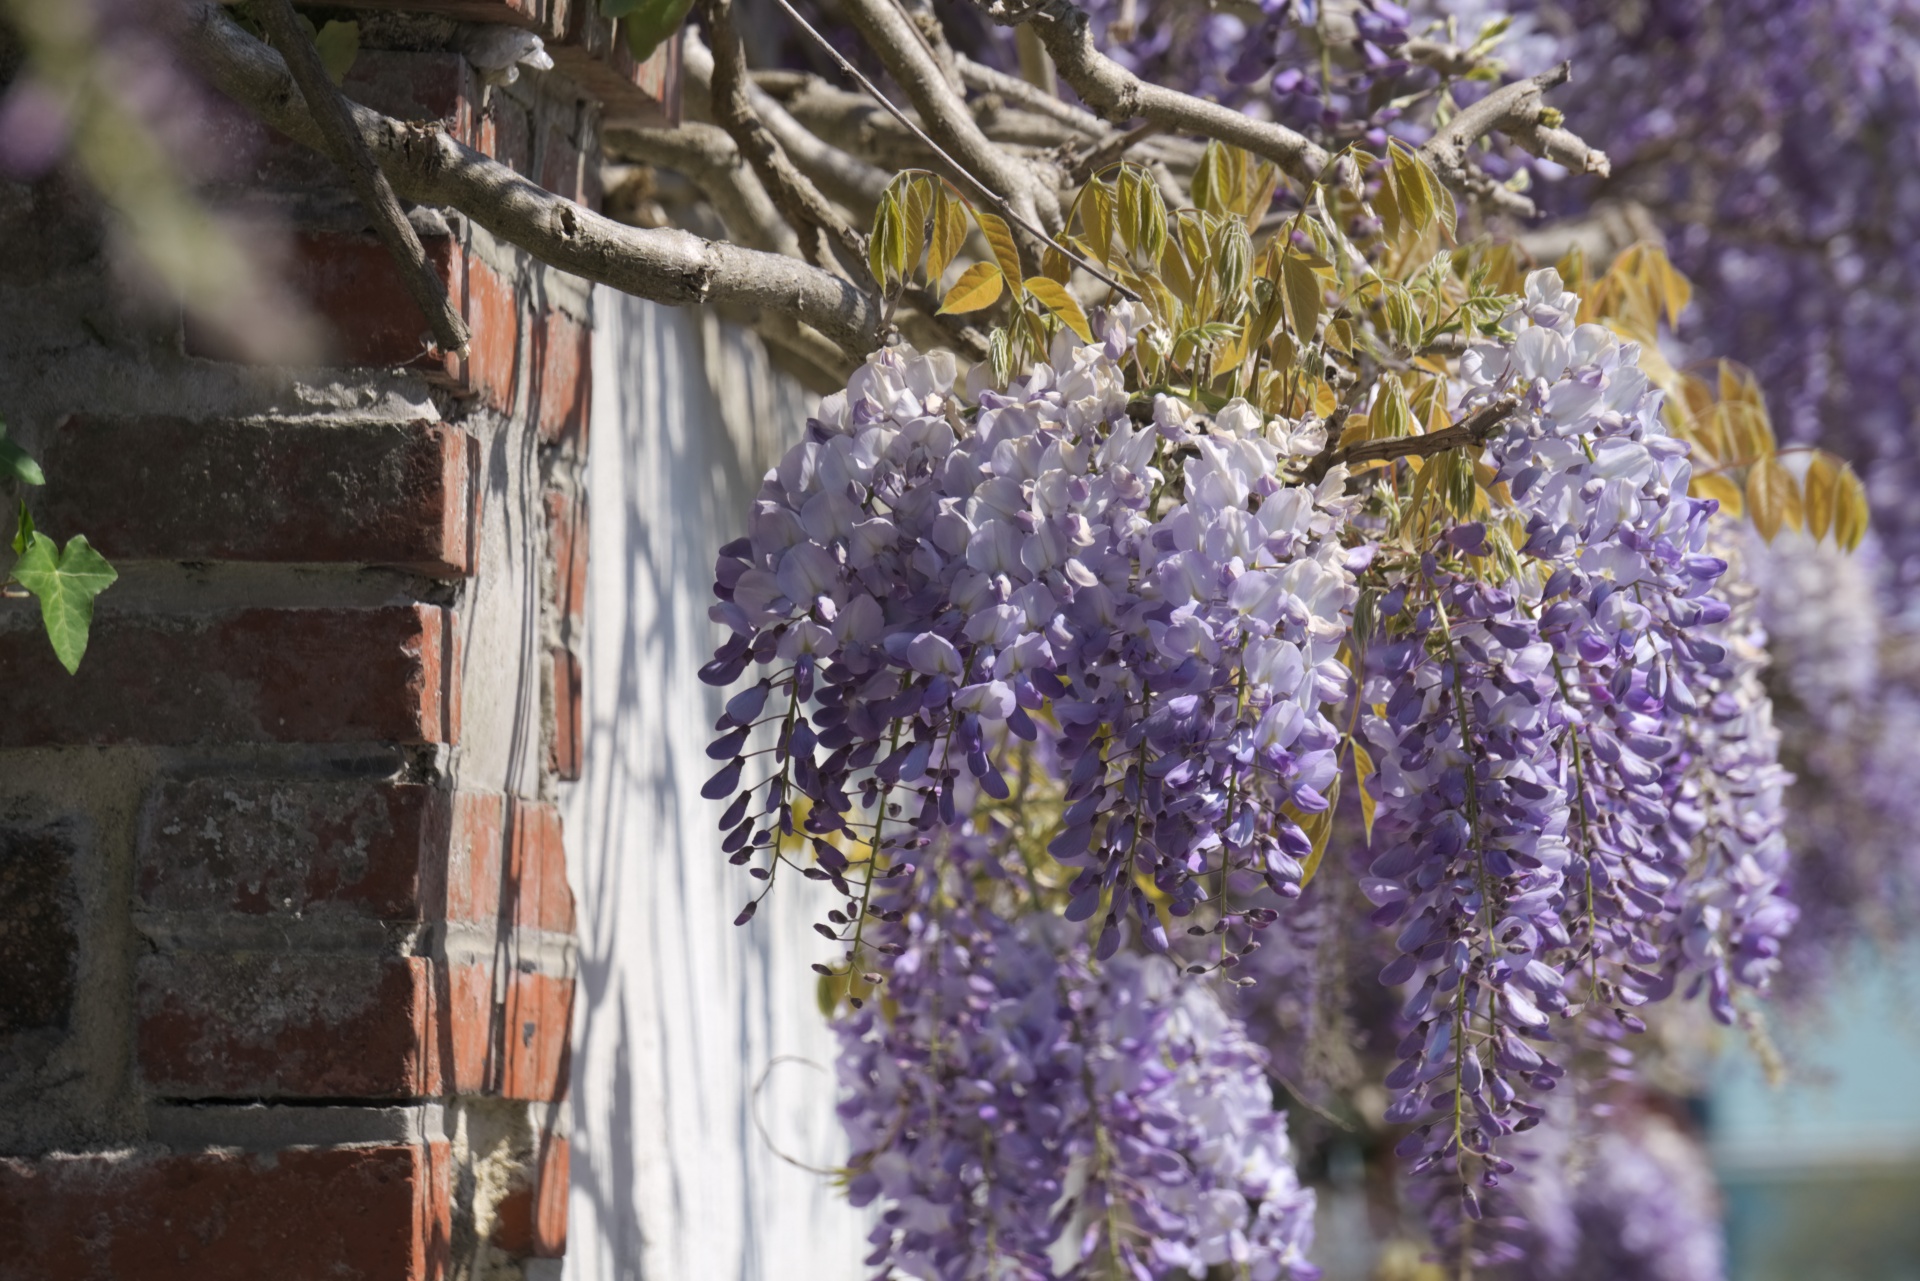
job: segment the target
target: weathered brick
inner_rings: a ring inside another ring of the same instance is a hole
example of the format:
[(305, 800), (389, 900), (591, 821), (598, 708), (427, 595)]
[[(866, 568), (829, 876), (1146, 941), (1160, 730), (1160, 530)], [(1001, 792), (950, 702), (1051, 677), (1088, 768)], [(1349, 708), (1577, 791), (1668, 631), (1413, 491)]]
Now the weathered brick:
[(603, 104), (605, 119), (624, 124), (679, 124), (680, 68), (679, 41), (663, 41), (643, 63), (634, 60), (616, 23), (600, 15), (596, 6), (580, 4), (571, 8), (566, 40), (549, 50), (558, 68)]
[(554, 705), (549, 752), (549, 766), (555, 777), (563, 781), (576, 781), (581, 777), (584, 752), (584, 722), (582, 666), (577, 656), (567, 647), (556, 647), (552, 652), (553, 667), (552, 672)]
[(10, 1033), (67, 1026), (74, 998), (77, 952), (70, 891), (74, 846), (71, 833), (61, 826), (0, 827), (0, 976), (0, 1038)]
[(137, 856), (136, 889), (141, 908), (166, 911), (219, 910), (245, 915), (341, 915), (417, 922), (436, 909), (448, 840), (448, 793), (420, 785), (386, 782), (222, 777), (162, 781), (155, 789), (145, 813)]
[(573, 630), (584, 622), (589, 546), (588, 507), (584, 496), (576, 497), (560, 490), (548, 490), (545, 498), (548, 521), (548, 550), (554, 584), (554, 605)]
[(450, 679), (444, 611), (438, 606), (416, 605), (358, 609), (258, 609), (208, 616), (102, 615), (96, 618), (84, 664), (76, 677), (61, 669), (23, 607), (9, 603), (18, 621), (0, 631), (0, 669), (9, 673), (8, 713), (0, 719), (0, 747), (135, 743), (149, 744), (376, 741), (406, 743), (446, 743), (456, 730), (445, 695)]
[(143, 957), (137, 972), (139, 1073), (150, 1093), (175, 1098), (409, 1098), (439, 1094), (441, 1081), (434, 966), (428, 959), (336, 953), (179, 953)]
[(363, 50), (357, 54), (341, 88), (352, 100), (387, 115), (409, 121), (440, 123), (457, 140), (469, 146), (479, 146), (478, 122), (481, 118), (482, 87), (473, 66), (457, 51), (413, 51)]
[(271, 1276), (276, 1281), (433, 1281), (446, 1273), (451, 1235), (450, 1158), (446, 1143), (245, 1153), (230, 1150), (66, 1155), (0, 1161), (0, 1281), (210, 1281)]
[(452, 838), (447, 852), (447, 919), (456, 922), (571, 932), (574, 918), (558, 809), (552, 805), (485, 793), (457, 792), (452, 799)]
[(529, 1181), (511, 1190), (495, 1207), (492, 1242), (513, 1257), (560, 1258), (564, 1253), (567, 1233), (570, 1145), (565, 1136), (542, 1134)]
[(511, 832), (507, 885), (512, 901), (504, 906), (502, 915), (518, 926), (570, 934), (574, 926), (574, 903), (568, 879), (561, 817), (556, 805), (515, 799), (510, 802)]
[(74, 416), (61, 423), (47, 452), (48, 484), (39, 508), (42, 522), (56, 531), (82, 531), (109, 558), (196, 561), (340, 562), (393, 565), (443, 577), (471, 572), (473, 441), (459, 428), (427, 421), (364, 425), (268, 424)]
[[(448, 1003), (451, 1078), (447, 1086), (454, 1093), (484, 1094), (523, 1100), (557, 1101), (565, 1097), (568, 1082), (570, 1033), (574, 981), (525, 971), (504, 960), (499, 971), (492, 965), (468, 964), (452, 968)], [(502, 993), (496, 1000), (496, 973)]]
[[(452, 356), (428, 353), (432, 338), (426, 317), (409, 293), (401, 270), (383, 244), (370, 232), (305, 231), (295, 235), (288, 280), (324, 328), (328, 341), (328, 360), (344, 365), (385, 367), (408, 366), (448, 382), (458, 381)], [(428, 236), (421, 239), (428, 259), (457, 306), (465, 294), (466, 255), (446, 236)]]
[(532, 331), (530, 413), (545, 444), (567, 443), (582, 454), (586, 450), (591, 392), (591, 330), (558, 310), (547, 310)]
[(587, 155), (577, 141), (577, 130), (581, 124), (576, 111), (553, 108), (542, 112), (537, 121), (539, 143), (535, 152), (539, 162), (539, 171), (534, 177), (541, 187), (571, 200), (581, 201), (585, 195), (587, 172), (598, 168), (597, 158)]
[(491, 132), (488, 136), (488, 154), (524, 177), (532, 178), (533, 130), (528, 108), (511, 96), (497, 95), (490, 101), (487, 117)]
[(461, 310), (473, 334), (469, 355), (453, 362), (457, 388), (481, 398), (490, 407), (509, 414), (515, 407), (519, 352), (525, 319), (513, 285), (480, 260), (472, 257), (466, 264)]
[(456, 792), (452, 799), (452, 835), (447, 854), (446, 918), (451, 921), (492, 923), (497, 920), (507, 843), (506, 798), (498, 793)]

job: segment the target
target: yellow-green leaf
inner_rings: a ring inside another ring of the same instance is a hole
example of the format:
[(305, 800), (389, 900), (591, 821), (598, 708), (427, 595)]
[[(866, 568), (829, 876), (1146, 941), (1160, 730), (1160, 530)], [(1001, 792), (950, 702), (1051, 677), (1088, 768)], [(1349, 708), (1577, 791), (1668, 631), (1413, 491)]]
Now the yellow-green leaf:
[(1156, 185), (1149, 179), (1143, 176), (1138, 179), (1140, 225), (1137, 243), (1150, 262), (1158, 263), (1164, 253), (1168, 236), (1168, 211)]
[(1111, 188), (1101, 183), (1092, 183), (1083, 194), (1082, 224), (1093, 253), (1103, 265), (1111, 265), (1114, 254), (1114, 240), (1115, 198)]
[(1746, 487), (1747, 506), (1756, 530), (1769, 542), (1777, 536), (1783, 524), (1799, 524), (1799, 492), (1792, 478), (1776, 457), (1769, 455), (1758, 460), (1748, 472)]
[(1283, 281), (1295, 334), (1303, 344), (1313, 342), (1322, 305), (1322, 281), (1305, 260), (1295, 254), (1288, 254), (1282, 264)]
[(358, 22), (328, 21), (319, 28), (314, 37), (314, 42), (328, 76), (336, 86), (342, 84), (357, 57), (360, 43)]
[(1045, 276), (1034, 276), (1025, 281), (1026, 289), (1041, 303), (1086, 342), (1093, 343), (1093, 335), (1088, 318), (1080, 305), (1071, 295), (1062, 283)]
[(1837, 478), (1833, 531), (1836, 544), (1849, 552), (1858, 547), (1867, 529), (1869, 510), (1864, 487), (1850, 465), (1843, 465)]
[(916, 175), (907, 185), (904, 203), (904, 215), (902, 223), (902, 250), (899, 260), (899, 270), (904, 279), (918, 263), (927, 244), (929, 215), (933, 204), (936, 180), (926, 175)]
[(894, 265), (899, 255), (900, 229), (902, 210), (896, 191), (889, 190), (877, 206), (868, 244), (869, 267), (876, 282), (884, 286), (891, 276), (898, 276)]
[(1366, 748), (1356, 741), (1351, 743), (1357, 789), (1359, 793), (1361, 812), (1366, 840), (1370, 846), (1378, 802), (1367, 785), (1369, 779), (1377, 771), (1374, 762)]
[(1122, 168), (1118, 182), (1117, 205), (1120, 235), (1123, 246), (1130, 253), (1138, 251), (1142, 243), (1141, 236), (1144, 223), (1141, 213), (1142, 189), (1146, 184), (1141, 174), (1130, 167)]
[(1018, 291), (1018, 283), (1024, 278), (1018, 247), (1010, 228), (1004, 220), (992, 212), (975, 209), (974, 215), (1005, 279)]
[(1064, 249), (1057, 245), (1049, 245), (1042, 256), (1041, 275), (1063, 285), (1071, 279), (1072, 262)]
[(1822, 451), (1815, 451), (1804, 479), (1805, 514), (1807, 533), (1816, 541), (1825, 537), (1832, 525), (1835, 513), (1840, 465), (1834, 457)]
[(1227, 185), (1225, 173), (1226, 163), (1225, 148), (1217, 141), (1208, 141), (1200, 162), (1196, 167), (1190, 186), (1195, 207), (1208, 212), (1220, 212), (1223, 207)]
[(933, 218), (933, 232), (928, 251), (928, 283), (936, 288), (966, 238), (965, 206), (945, 191), (943, 183), (936, 191)]
[(1694, 475), (1690, 488), (1692, 496), (1718, 500), (1724, 513), (1733, 518), (1739, 518), (1744, 512), (1744, 499), (1740, 487), (1724, 474)]
[(1391, 154), (1389, 178), (1393, 184), (1405, 222), (1416, 235), (1424, 232), (1433, 222), (1436, 212), (1433, 196), (1420, 162), (1411, 151), (1395, 141), (1389, 145)]
[(966, 269), (943, 299), (940, 313), (965, 313), (984, 309), (998, 300), (1003, 291), (1005, 280), (1001, 271), (996, 265), (988, 263), (975, 263)]

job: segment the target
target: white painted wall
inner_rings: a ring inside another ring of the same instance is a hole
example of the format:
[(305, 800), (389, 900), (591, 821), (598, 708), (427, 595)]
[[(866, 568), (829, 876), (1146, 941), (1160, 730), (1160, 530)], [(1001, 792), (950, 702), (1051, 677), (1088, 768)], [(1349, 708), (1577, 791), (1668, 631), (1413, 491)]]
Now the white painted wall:
[[(797, 1059), (831, 1069), (833, 1045), (813, 1000), (817, 905), (783, 885), (745, 929), (730, 925), (753, 883), (718, 851), (718, 805), (698, 796), (713, 767), (703, 752), (723, 700), (695, 677), (720, 633), (706, 618), (716, 548), (744, 531), (746, 508), (766, 467), (802, 430), (811, 398), (771, 372), (756, 345), (705, 320), (603, 290), (597, 293), (589, 483), (591, 535), (585, 670), (585, 774), (564, 799), (570, 866), (579, 906), (580, 958), (574, 1039), (570, 1240), (563, 1274), (572, 1281), (834, 1281), (861, 1276), (865, 1225), (822, 1176), (794, 1167), (774, 1151), (818, 1167), (844, 1159), (831, 1076)], [(772, 1145), (755, 1126), (755, 1085), (770, 1068), (756, 1106)]]

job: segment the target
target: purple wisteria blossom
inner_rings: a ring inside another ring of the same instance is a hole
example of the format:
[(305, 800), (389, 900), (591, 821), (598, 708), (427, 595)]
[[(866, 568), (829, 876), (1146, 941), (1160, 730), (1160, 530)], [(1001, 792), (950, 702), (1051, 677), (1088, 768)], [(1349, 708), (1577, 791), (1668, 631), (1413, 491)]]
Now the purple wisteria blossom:
[(1045, 912), (1006, 921), (961, 883), (978, 869), (964, 839), (940, 850), (884, 897), (895, 918), (875, 928), (899, 945), (884, 1010), (871, 1004), (841, 1020), (842, 1117), (854, 1150), (849, 1192), (856, 1204), (881, 1206), (870, 1264), (891, 1275), (946, 1279), (1104, 1276), (1103, 1267), (1146, 1278), (1200, 1278), (1221, 1265), (1259, 1281), (1308, 1280), (1314, 1197), (1295, 1178), (1284, 1113), (1275, 1111), (1261, 1053), (1208, 989), (1163, 958), (1123, 953), (1104, 966), (1094, 964), (1083, 932)]
[[(728, 685), (753, 662), (773, 670), (730, 703), (711, 754), (725, 762), (705, 787), (709, 798), (728, 799), (726, 849), (771, 881), (777, 835), (873, 831), (883, 816), (902, 815), (916, 833), (957, 822), (961, 773), (988, 797), (1005, 799), (1008, 786), (993, 744), (1035, 738), (1041, 708), (1056, 722), (1069, 808), (1051, 856), (1079, 868), (1065, 915), (1075, 921), (1103, 914), (1102, 956), (1120, 944), (1119, 922), (1131, 916), (1159, 947), (1166, 935), (1143, 884), (1170, 896), (1175, 917), (1192, 913), (1209, 873), (1228, 873), (1294, 895), (1310, 845), (1293, 814), (1321, 812), (1336, 771), (1336, 734), (1323, 709), (1347, 693), (1347, 670), (1336, 661), (1355, 587), (1341, 538), (1343, 470), (1312, 486), (1289, 483), (1287, 470), (1322, 447), (1318, 424), (1269, 419), (1237, 400), (1208, 417), (1165, 395), (1136, 421), (1116, 361), (1132, 338), (1122, 305), (1102, 346), (1059, 341), (1051, 364), (1037, 365), (1005, 389), (956, 389), (952, 359), (897, 350), (876, 354), (809, 424), (807, 437), (765, 479), (747, 538), (722, 549), (713, 616), (735, 632), (703, 674)], [(749, 737), (771, 703), (778, 727), (770, 779), (748, 777)], [(845, 853), (816, 838), (814, 875), (847, 890)], [(903, 834), (887, 838), (900, 850), (925, 838)]]

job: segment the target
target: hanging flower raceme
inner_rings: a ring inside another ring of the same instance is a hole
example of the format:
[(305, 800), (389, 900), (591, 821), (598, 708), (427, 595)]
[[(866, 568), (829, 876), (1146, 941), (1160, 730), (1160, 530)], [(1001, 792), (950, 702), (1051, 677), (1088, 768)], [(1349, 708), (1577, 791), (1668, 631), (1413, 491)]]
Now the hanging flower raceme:
[(912, 876), (892, 885), (879, 901), (893, 918), (874, 926), (877, 936), (898, 942), (885, 1011), (871, 1004), (841, 1020), (843, 1117), (854, 1151), (849, 1191), (856, 1204), (881, 1206), (870, 1263), (882, 1273), (941, 1279), (1107, 1275), (1105, 1268), (1145, 1278), (1201, 1278), (1220, 1265), (1261, 1281), (1308, 1278), (1314, 1197), (1297, 1184), (1283, 1113), (1275, 1111), (1262, 1055), (1211, 992), (1163, 958), (1121, 954), (1104, 966), (1094, 964), (1084, 933), (1046, 913), (1007, 920), (982, 901), (967, 880), (983, 870), (978, 837), (938, 841)]
[[(724, 761), (705, 794), (728, 798), (726, 849), (771, 881), (779, 836), (875, 830), (881, 814), (901, 814), (916, 833), (956, 823), (961, 771), (989, 798), (1008, 794), (995, 743), (1036, 737), (1042, 707), (1056, 724), (1070, 807), (1052, 856), (1079, 866), (1067, 918), (1106, 913), (1101, 952), (1110, 956), (1128, 914), (1162, 947), (1165, 932), (1145, 886), (1170, 897), (1176, 917), (1192, 912), (1209, 872), (1253, 872), (1279, 893), (1295, 894), (1311, 846), (1293, 815), (1323, 811), (1336, 768), (1337, 736), (1323, 709), (1347, 691), (1338, 656), (1354, 591), (1342, 530), (1342, 470), (1311, 487), (1289, 483), (1287, 466), (1321, 449), (1318, 424), (1267, 418), (1238, 400), (1207, 419), (1169, 396), (1131, 406), (1116, 359), (1131, 338), (1120, 307), (1103, 346), (1057, 342), (1052, 358), (1003, 390), (956, 394), (951, 359), (896, 349), (876, 354), (809, 424), (807, 437), (765, 479), (747, 538), (722, 549), (714, 616), (735, 632), (702, 675), (728, 685), (753, 662), (772, 670), (730, 702), (711, 754)], [(748, 775), (751, 729), (777, 722), (770, 777)], [(848, 890), (846, 852), (815, 838), (819, 874)], [(890, 833), (879, 864), (922, 837)]]

